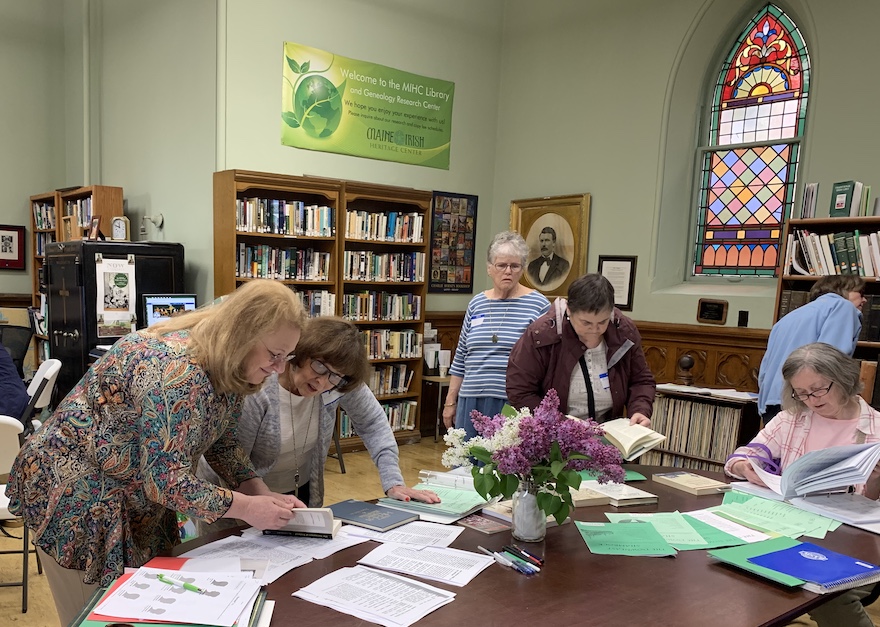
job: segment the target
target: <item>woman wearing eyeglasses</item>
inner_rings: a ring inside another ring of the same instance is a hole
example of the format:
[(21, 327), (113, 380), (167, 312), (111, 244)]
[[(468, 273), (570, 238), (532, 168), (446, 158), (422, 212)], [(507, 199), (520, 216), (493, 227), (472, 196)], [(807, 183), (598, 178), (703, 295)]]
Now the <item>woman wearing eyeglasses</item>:
[(489, 246), (487, 256), (487, 271), (493, 287), (474, 296), (467, 307), (455, 355), (450, 368), (450, 381), (443, 409), (444, 426), (465, 429), (468, 439), (477, 434), (471, 419), (471, 411), (477, 410), (484, 415), (491, 416), (498, 414), (507, 402), (506, 385), (507, 365), (511, 350), (530, 323), (537, 319), (549, 309), (550, 303), (543, 294), (520, 284), (529, 250), (527, 243), (518, 233), (507, 231), (495, 236)]
[[(782, 365), (782, 410), (766, 425), (748, 445), (736, 449), (726, 462), (725, 471), (730, 476), (764, 486), (749, 460), (757, 460), (764, 470), (778, 474), (807, 452), (848, 444), (880, 442), (880, 413), (867, 404), (859, 395), (862, 388), (859, 363), (830, 344), (813, 342), (793, 351)], [(810, 617), (820, 626), (844, 626), (863, 627), (874, 626), (859, 600), (871, 592), (873, 585), (851, 590), (810, 612)], [(856, 486), (856, 491), (874, 500), (880, 499), (880, 466), (874, 470), (866, 485)]]
[[(293, 495), (312, 507), (322, 507), (324, 496), (323, 470), (337, 418), (337, 406), (348, 415), (352, 425), (364, 443), (378, 469), (383, 490), (388, 496), (402, 500), (416, 499), (431, 502), (440, 502), (433, 492), (414, 490), (406, 486), (399, 468), (398, 448), (386, 415), (365, 382), (369, 369), (368, 358), (359, 332), (353, 323), (339, 317), (319, 317), (309, 321), (301, 339), (282, 372), (267, 379), (263, 391), (247, 399), (238, 428), (238, 441), (250, 457), (257, 472), (272, 491)], [(198, 475), (213, 481), (220, 480), (201, 463)], [(277, 355), (278, 360), (286, 360), (285, 356)]]

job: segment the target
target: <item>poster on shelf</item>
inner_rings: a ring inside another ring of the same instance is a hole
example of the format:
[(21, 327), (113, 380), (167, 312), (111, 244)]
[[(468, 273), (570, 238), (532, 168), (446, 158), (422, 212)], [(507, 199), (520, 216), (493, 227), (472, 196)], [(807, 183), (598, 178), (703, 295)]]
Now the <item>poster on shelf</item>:
[(476, 228), (477, 196), (435, 191), (433, 195), (431, 234), (431, 252), (429, 293), (469, 293), (473, 292), (474, 249)]
[(135, 330), (136, 326), (136, 291), (134, 254), (123, 258), (108, 259), (99, 254), (95, 254), (95, 263), (97, 298), (96, 308), (97, 326), (97, 334), (98, 338), (119, 337)]
[(410, 73), (382, 65), (349, 58), (293, 42), (285, 42), (283, 46), (282, 75), (281, 144), (288, 146), (449, 170), (454, 83)]

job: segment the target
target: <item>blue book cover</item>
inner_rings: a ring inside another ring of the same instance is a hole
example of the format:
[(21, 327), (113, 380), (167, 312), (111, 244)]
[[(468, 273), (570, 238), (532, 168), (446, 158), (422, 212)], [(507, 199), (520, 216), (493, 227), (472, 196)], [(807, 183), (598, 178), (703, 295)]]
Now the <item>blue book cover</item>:
[(329, 506), (335, 518), (347, 523), (382, 532), (392, 529), (407, 523), (419, 520), (418, 514), (398, 510), (371, 503), (350, 499)]
[(849, 588), (868, 583), (875, 578), (880, 578), (880, 567), (870, 563), (850, 557), (811, 543), (803, 542), (789, 548), (748, 558), (748, 562), (814, 583), (824, 589), (839, 587)]

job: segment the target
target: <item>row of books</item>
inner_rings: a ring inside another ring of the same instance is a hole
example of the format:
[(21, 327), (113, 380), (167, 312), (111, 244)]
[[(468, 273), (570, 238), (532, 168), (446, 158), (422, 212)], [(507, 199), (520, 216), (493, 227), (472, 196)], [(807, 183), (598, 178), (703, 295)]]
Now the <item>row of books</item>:
[[(667, 436), (667, 440), (663, 448), (682, 454), (717, 461), (716, 465), (707, 469), (718, 470), (718, 464), (723, 464), (727, 457), (736, 447), (740, 423), (741, 411), (740, 407), (728, 406), (678, 398), (672, 396), (660, 395), (655, 401), (652, 419), (652, 429)], [(642, 457), (644, 464), (655, 464), (656, 452), (650, 451)]]
[(363, 291), (361, 292), (344, 294), (342, 302), (342, 316), (354, 321), (377, 321), (381, 320), (398, 321), (419, 320), (421, 316), (421, 295), (409, 293), (395, 293), (371, 291)]
[(412, 329), (397, 330), (383, 329), (371, 329), (360, 332), (369, 359), (405, 359), (420, 358), (422, 354), (422, 347), (423, 341), (422, 334)]
[(367, 385), (376, 396), (385, 396), (393, 394), (403, 394), (408, 392), (415, 373), (413, 369), (406, 364), (390, 364), (381, 366), (374, 366), (371, 370)]
[(345, 251), (343, 258), (343, 266), (344, 280), (387, 282), (424, 282), (426, 256), (424, 252), (409, 252), (381, 253), (370, 251)]
[(780, 294), (779, 306), (777, 319), (780, 319), (790, 312), (797, 308), (806, 304), (809, 298), (809, 292), (806, 290), (801, 290), (783, 289)]
[(876, 215), (877, 206), (876, 199), (871, 198), (871, 186), (858, 181), (851, 180), (833, 183), (829, 213), (829, 217), (855, 217), (871, 215)]
[(47, 245), (56, 241), (56, 236), (54, 232), (37, 232), (35, 235), (35, 255), (44, 257)]
[(790, 275), (794, 274), (820, 276), (853, 274), (863, 276), (880, 278), (880, 233), (863, 234), (858, 230), (820, 234), (812, 233), (804, 229), (795, 229), (787, 237), (786, 260), (783, 274)]
[(64, 210), (64, 216), (74, 216), (77, 224), (83, 228), (89, 228), (93, 217), (92, 200), (92, 196), (82, 198), (66, 200)]
[(236, 228), (239, 232), (321, 237), (334, 237), (335, 233), (334, 209), (328, 206), (308, 205), (301, 201), (287, 201), (280, 199), (250, 198), (238, 198), (236, 202)]
[[(403, 400), (380, 403), (385, 414), (393, 431), (414, 430), (417, 413), (417, 402), (414, 400)], [(344, 410), (340, 410), (340, 437), (343, 438), (353, 437), (357, 435), (350, 418)]]
[(56, 213), (54, 204), (42, 202), (34, 202), (33, 206), (34, 224), (37, 229), (56, 229)]
[(379, 213), (368, 212), (362, 211), (349, 211), (347, 215), (345, 237), (351, 239), (396, 242), (419, 243), (423, 242), (424, 215), (417, 212), (406, 213), (394, 211)]
[(242, 278), (264, 278), (288, 280), (303, 280), (328, 281), (332, 254), (310, 248), (278, 248), (267, 245), (250, 245), (240, 241), (236, 269), (236, 276)]
[(309, 317), (328, 316), (335, 315), (336, 295), (328, 290), (304, 290), (302, 291), (296, 291)]

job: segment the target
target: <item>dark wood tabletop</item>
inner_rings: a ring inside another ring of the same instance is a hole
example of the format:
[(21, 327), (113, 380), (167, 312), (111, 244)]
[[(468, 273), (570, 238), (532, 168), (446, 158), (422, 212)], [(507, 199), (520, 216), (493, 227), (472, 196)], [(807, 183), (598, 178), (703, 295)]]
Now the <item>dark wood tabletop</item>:
[[(455, 600), (417, 622), (424, 627), (474, 624), (506, 626), (546, 624), (548, 620), (561, 625), (627, 626), (631, 625), (741, 627), (783, 625), (830, 597), (782, 586), (710, 559), (705, 550), (680, 551), (676, 557), (639, 557), (595, 555), (590, 552), (574, 524), (570, 523), (548, 529), (544, 541), (524, 545), (547, 560), (540, 573), (529, 577), (498, 565), (492, 565), (463, 588), (432, 582), (427, 583), (456, 592)], [(376, 546), (376, 542), (367, 542), (294, 569), (269, 586), (269, 598), (276, 601), (272, 627), (367, 625), (371, 623), (291, 596), (292, 592), (342, 567), (351, 566)], [(654, 466), (626, 465), (649, 478), (632, 484), (660, 496), (658, 504), (617, 508), (606, 506), (577, 508), (572, 515), (577, 520), (607, 522), (604, 511), (637, 512), (691, 511), (721, 504), (722, 494), (697, 497), (651, 481), (651, 473), (667, 470)], [(823, 539), (809, 541), (875, 563), (880, 563), (880, 536), (844, 525)], [(509, 531), (488, 535), (467, 528), (451, 546), (476, 551), (478, 545), (497, 550), (512, 540)], [(179, 553), (220, 535), (193, 540), (177, 548)], [(721, 473), (691, 471), (722, 480)]]

